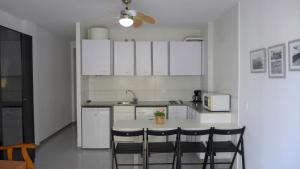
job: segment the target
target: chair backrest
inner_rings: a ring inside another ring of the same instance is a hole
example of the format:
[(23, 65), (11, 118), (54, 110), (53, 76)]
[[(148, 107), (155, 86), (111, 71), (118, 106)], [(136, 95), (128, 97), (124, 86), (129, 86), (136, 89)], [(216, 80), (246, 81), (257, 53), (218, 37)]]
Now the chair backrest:
[(169, 136), (176, 135), (177, 140), (178, 139), (179, 133), (179, 128), (170, 130), (150, 130), (147, 128), (146, 134), (146, 138), (148, 142), (148, 136), (167, 136), (165, 137)]
[[(218, 129), (212, 128), (212, 134), (213, 136), (215, 135), (239, 135), (239, 138), (237, 144), (237, 146), (238, 148), (243, 141), (243, 135), (245, 131), (245, 125), (244, 127), (236, 129)], [(212, 136), (211, 141), (213, 141), (213, 138)]]
[(113, 142), (114, 140), (114, 136), (123, 137), (135, 137), (142, 136), (144, 141), (144, 129), (140, 130), (131, 131), (127, 131), (113, 130), (112, 128), (111, 133), (111, 137)]
[(212, 131), (213, 134), (218, 135), (240, 135), (238, 134), (242, 135), (244, 134), (245, 128), (246, 127), (241, 127), (243, 128), (233, 129), (217, 129), (213, 128)]
[[(186, 136), (189, 137), (187, 136), (195, 137), (208, 136), (208, 142), (212, 137), (212, 128), (203, 130), (189, 130), (181, 129), (180, 127), (179, 135), (179, 139), (180, 141), (182, 136)], [(192, 141), (190, 142), (196, 142), (196, 139), (191, 139)], [(187, 141), (186, 139), (185, 141)]]
[(0, 146), (0, 150), (4, 150), (6, 151), (8, 160), (13, 160), (13, 150), (16, 149), (21, 149), (22, 155), (24, 159), (24, 160), (26, 163), (26, 169), (35, 169), (35, 167), (32, 161), (32, 160), (29, 155), (27, 150), (30, 149), (36, 149), (37, 146), (34, 144), (17, 144), (19, 145), (4, 146)]
[(211, 134), (211, 129), (201, 130), (190, 130), (180, 129), (180, 135), (193, 136), (198, 136), (207, 135)]

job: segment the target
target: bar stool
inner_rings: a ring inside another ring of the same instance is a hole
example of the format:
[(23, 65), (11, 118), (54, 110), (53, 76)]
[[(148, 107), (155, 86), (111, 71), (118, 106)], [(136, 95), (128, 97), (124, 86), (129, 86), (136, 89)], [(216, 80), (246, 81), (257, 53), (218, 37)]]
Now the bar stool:
[[(230, 164), (230, 169), (232, 169), (237, 153), (238, 153), (241, 155), (242, 159), (242, 165), (243, 169), (245, 169), (244, 149), (243, 139), (243, 135), (245, 130), (245, 127), (237, 129), (235, 129), (223, 130), (225, 129), (217, 129), (213, 128), (212, 131), (213, 136), (209, 142), (208, 143), (210, 144), (208, 144), (210, 151), (210, 164), (212, 169), (214, 169), (214, 165), (217, 164)], [(217, 153), (229, 153), (234, 153), (233, 157), (231, 161), (232, 162), (224, 163), (214, 163), (214, 157), (216, 154)], [(214, 141), (213, 138), (217, 135), (226, 135), (237, 136), (239, 135), (238, 139), (237, 144), (236, 144), (231, 141)]]
[[(178, 154), (177, 150), (178, 150), (179, 131), (178, 127), (177, 129), (169, 130), (151, 130), (147, 129), (146, 134), (146, 167), (147, 169), (149, 168), (149, 156), (150, 154), (159, 153), (173, 153), (173, 159), (172, 163), (151, 163), (150, 165), (168, 165), (172, 164), (172, 169), (174, 169), (175, 163), (175, 159)], [(166, 141), (164, 142), (149, 142), (149, 136), (166, 137)], [(176, 136), (176, 138), (175, 142), (173, 141), (167, 141), (167, 136), (173, 136), (171, 135)]]
[[(134, 131), (121, 131), (111, 130), (112, 151), (112, 157), (115, 161), (116, 167), (116, 169), (118, 169), (118, 166), (138, 166), (143, 165), (145, 168), (144, 160), (145, 162), (144, 155), (144, 129), (140, 130)], [(143, 158), (143, 163), (141, 164), (133, 164), (135, 163), (129, 164), (118, 164), (117, 158), (117, 154), (140, 154)], [(142, 141), (140, 142), (133, 142), (135, 143), (129, 142), (124, 143), (118, 142), (116, 142), (114, 138), (115, 136), (124, 137), (142, 137)]]
[[(208, 149), (203, 141), (195, 141), (191, 142), (187, 141), (181, 141), (181, 136), (195, 136), (199, 137), (199, 138), (203, 136), (207, 136), (207, 139), (210, 140), (212, 136), (212, 129), (202, 130), (189, 130), (179, 129), (179, 147), (178, 154), (179, 152), (178, 161), (178, 166), (181, 166), (179, 167), (180, 169), (182, 165), (197, 165), (201, 164), (205, 165), (204, 163), (208, 161), (207, 160), (207, 158), (209, 154), (209, 153)], [(181, 155), (182, 157), (184, 153), (205, 153), (206, 161), (205, 159), (203, 164), (202, 162), (196, 163), (182, 163), (181, 159)]]

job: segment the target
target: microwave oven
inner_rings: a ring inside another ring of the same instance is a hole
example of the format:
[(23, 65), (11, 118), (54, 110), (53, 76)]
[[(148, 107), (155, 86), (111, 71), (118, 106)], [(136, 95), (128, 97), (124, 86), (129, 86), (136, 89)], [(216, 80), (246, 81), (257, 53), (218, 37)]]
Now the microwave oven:
[(230, 111), (230, 95), (226, 94), (210, 93), (204, 93), (202, 97), (203, 97), (203, 103), (202, 103), (204, 108), (210, 111), (223, 112)]

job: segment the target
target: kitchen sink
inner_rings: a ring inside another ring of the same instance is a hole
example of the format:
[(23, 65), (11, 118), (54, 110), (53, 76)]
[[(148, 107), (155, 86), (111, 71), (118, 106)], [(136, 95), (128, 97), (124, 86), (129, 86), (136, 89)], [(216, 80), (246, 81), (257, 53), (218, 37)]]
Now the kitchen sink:
[(120, 101), (118, 102), (117, 103), (117, 104), (122, 105), (127, 105), (134, 104), (138, 104), (136, 102), (130, 101)]

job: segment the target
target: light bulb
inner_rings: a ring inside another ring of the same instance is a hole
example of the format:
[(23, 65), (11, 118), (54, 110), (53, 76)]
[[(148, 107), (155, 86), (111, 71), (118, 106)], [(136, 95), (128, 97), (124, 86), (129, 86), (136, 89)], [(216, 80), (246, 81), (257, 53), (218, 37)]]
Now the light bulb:
[(125, 27), (129, 27), (133, 25), (133, 21), (130, 17), (126, 16), (123, 16), (123, 17), (119, 19), (119, 22), (121, 26)]

